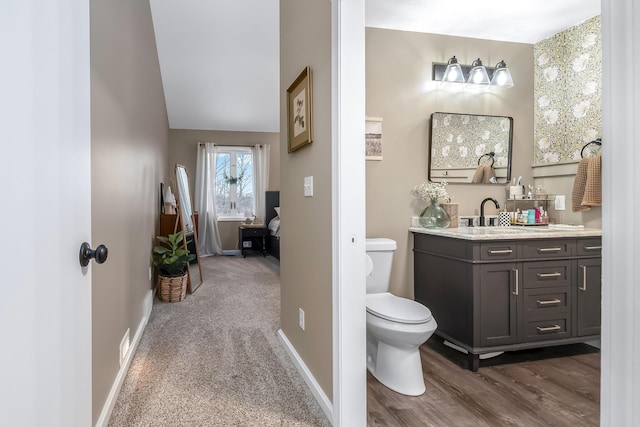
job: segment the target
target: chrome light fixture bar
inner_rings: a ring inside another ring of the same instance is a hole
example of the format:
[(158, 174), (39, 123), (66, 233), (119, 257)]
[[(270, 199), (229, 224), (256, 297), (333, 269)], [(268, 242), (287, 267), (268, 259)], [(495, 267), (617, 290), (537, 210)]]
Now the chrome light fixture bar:
[(511, 87), (514, 85), (513, 80), (504, 60), (502, 60), (494, 67), (485, 67), (479, 58), (473, 61), (472, 65), (463, 65), (459, 64), (457, 59), (454, 55), (447, 64), (441, 63), (433, 63), (433, 80), (440, 81), (444, 84), (464, 84), (479, 87), (499, 86), (500, 87)]

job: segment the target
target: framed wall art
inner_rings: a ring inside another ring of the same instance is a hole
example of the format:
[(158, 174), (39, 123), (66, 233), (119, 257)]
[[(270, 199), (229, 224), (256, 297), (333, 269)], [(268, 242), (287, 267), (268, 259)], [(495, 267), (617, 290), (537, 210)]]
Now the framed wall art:
[(287, 111), (288, 133), (288, 152), (290, 153), (312, 142), (312, 130), (313, 126), (312, 107), (312, 77), (310, 67), (306, 67), (287, 90)]
[(382, 118), (374, 117), (366, 117), (365, 128), (365, 160), (382, 160)]

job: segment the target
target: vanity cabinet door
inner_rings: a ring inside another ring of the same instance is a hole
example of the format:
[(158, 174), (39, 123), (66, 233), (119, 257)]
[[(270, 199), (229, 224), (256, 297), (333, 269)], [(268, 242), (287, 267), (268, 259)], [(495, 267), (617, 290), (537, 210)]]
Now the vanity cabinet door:
[(577, 336), (599, 335), (601, 331), (601, 258), (593, 258), (591, 259), (579, 259), (577, 263), (578, 267), (578, 273), (577, 294), (576, 298), (577, 304)]
[(517, 343), (517, 304), (521, 299), (517, 296), (521, 291), (519, 263), (497, 263), (495, 264), (485, 264), (480, 267), (480, 275), (477, 304), (479, 311), (476, 318), (476, 324), (479, 324), (480, 340), (480, 346), (492, 346), (512, 344)]

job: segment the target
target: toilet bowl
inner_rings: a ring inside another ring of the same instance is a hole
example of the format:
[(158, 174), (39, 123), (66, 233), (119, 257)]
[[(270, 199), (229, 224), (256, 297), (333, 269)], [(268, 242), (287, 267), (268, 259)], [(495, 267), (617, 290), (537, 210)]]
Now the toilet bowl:
[(367, 361), (367, 368), (376, 379), (389, 388), (401, 394), (416, 396), (425, 392), (419, 346), (429, 339), (437, 327), (436, 321), (427, 307), (415, 301), (396, 296), (388, 292), (393, 254), (397, 246), (395, 240), (379, 239), (367, 239), (367, 293), (366, 297)]

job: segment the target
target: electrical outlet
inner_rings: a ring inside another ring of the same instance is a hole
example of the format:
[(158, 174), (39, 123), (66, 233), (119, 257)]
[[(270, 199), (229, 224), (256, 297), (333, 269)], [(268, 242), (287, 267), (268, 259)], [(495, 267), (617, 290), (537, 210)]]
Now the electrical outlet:
[(565, 196), (563, 195), (557, 195), (556, 194), (555, 199), (554, 207), (556, 211), (564, 211), (565, 209)]
[(119, 358), (120, 366), (122, 366), (126, 358), (130, 345), (130, 339), (129, 337), (130, 331), (128, 328), (120, 344), (120, 349)]
[(299, 308), (299, 327), (303, 330), (305, 330), (305, 314), (303, 309), (301, 308)]

